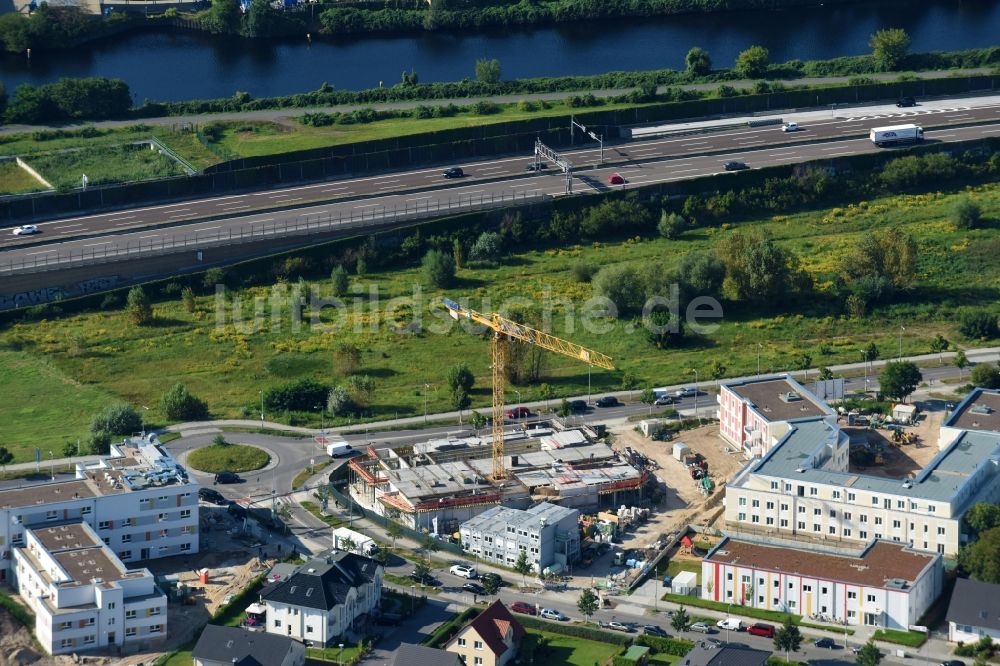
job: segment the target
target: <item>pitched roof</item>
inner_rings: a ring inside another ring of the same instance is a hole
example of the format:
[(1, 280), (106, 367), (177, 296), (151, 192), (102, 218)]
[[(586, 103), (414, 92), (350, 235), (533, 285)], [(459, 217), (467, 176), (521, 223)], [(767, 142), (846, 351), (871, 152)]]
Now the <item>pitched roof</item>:
[(771, 655), (768, 651), (754, 649), (744, 644), (736, 643), (731, 643), (718, 648), (709, 647), (703, 642), (699, 642), (683, 659), (678, 666), (764, 666)]
[(206, 625), (192, 653), (193, 659), (221, 662), (238, 666), (273, 666), (282, 662), (294, 643), (291, 638), (274, 634), (248, 631), (234, 627)]
[(401, 644), (393, 656), (392, 666), (462, 666), (461, 660), (457, 654), (440, 649), (417, 645), (407, 644)]
[(498, 657), (506, 652), (508, 646), (502, 641), (508, 630), (513, 629), (513, 643), (518, 645), (525, 633), (523, 628), (501, 601), (497, 600), (470, 622), (449, 641), (449, 646), (470, 627), (474, 629), (494, 655)]
[(960, 578), (956, 580), (946, 618), (950, 622), (995, 630), (1000, 630), (1000, 585)]
[(343, 602), (349, 590), (373, 581), (379, 565), (375, 560), (352, 553), (341, 551), (337, 551), (322, 559), (314, 559), (307, 562), (293, 575), (262, 593), (262, 598), (266, 601), (324, 610), (329, 610)]

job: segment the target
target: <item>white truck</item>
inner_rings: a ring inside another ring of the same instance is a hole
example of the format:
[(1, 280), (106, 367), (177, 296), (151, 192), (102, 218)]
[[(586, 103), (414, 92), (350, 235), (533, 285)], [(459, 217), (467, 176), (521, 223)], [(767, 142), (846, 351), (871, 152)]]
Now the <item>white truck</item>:
[(922, 128), (914, 124), (872, 128), (870, 131), (870, 139), (877, 147), (881, 147), (909, 143), (916, 143), (922, 141), (924, 137), (924, 132)]
[(344, 457), (352, 455), (354, 453), (354, 449), (344, 440), (337, 440), (326, 443), (326, 453), (332, 458)]
[(358, 532), (345, 528), (340, 527), (333, 530), (333, 548), (340, 550), (344, 550), (369, 557), (373, 556), (378, 550), (378, 545), (370, 538)]

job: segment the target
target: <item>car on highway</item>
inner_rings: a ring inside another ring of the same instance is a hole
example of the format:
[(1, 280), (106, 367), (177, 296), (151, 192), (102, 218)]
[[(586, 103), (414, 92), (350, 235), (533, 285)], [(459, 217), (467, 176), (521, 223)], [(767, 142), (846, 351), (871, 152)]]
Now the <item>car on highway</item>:
[(473, 593), (473, 594), (482, 595), (486, 594), (486, 592), (482, 585), (473, 582), (469, 582), (462, 585), (462, 589), (465, 591)]
[(542, 608), (539, 612), (539, 617), (550, 620), (557, 621), (568, 621), (569, 617), (555, 609), (549, 608)]
[(732, 160), (725, 162), (724, 167), (725, 171), (732, 171), (745, 170), (750, 168), (746, 163), (741, 161)]
[(32, 235), (39, 232), (37, 225), (23, 225), (13, 228), (13, 235), (17, 236), (26, 235)]
[(449, 570), (451, 574), (468, 579), (474, 579), (478, 577), (478, 574), (474, 566), (461, 564), (451, 566)]
[(459, 167), (453, 167), (446, 169), (443, 173), (443, 178), (460, 178), (464, 176), (464, 170)]
[(604, 625), (609, 629), (626, 633), (631, 633), (634, 631), (634, 627), (630, 624), (613, 620)]
[(787, 122), (782, 125), (782, 132), (796, 132), (801, 130), (800, 126), (795, 122)]
[(688, 630), (691, 631), (707, 634), (711, 633), (711, 629), (706, 623), (702, 622), (695, 622), (688, 627)]
[(595, 402), (596, 406), (601, 408), (618, 406), (620, 404), (616, 397), (612, 396), (606, 396), (601, 398), (600, 398)]
[(515, 602), (510, 605), (510, 611), (530, 615), (536, 615), (536, 609), (533, 605), (523, 602)]
[(772, 625), (764, 623), (755, 623), (747, 628), (747, 633), (752, 635), (761, 636), (767, 638), (773, 638), (775, 634), (775, 627)]
[(242, 482), (244, 480), (237, 474), (230, 471), (223, 471), (216, 474), (213, 481), (217, 484), (233, 484)]
[(586, 401), (582, 400), (573, 400), (569, 402), (569, 410), (575, 413), (579, 413), (587, 411), (588, 407)]
[(815, 640), (814, 643), (815, 647), (821, 648), (832, 649), (836, 648), (836, 643), (832, 638), (828, 637), (823, 637)]
[(608, 183), (613, 185), (624, 184), (626, 181), (624, 177), (618, 173), (613, 173), (608, 178)]
[(532, 162), (527, 165), (526, 170), (530, 172), (535, 172), (547, 169), (547, 164), (543, 162), (536, 163)]
[(668, 633), (662, 628), (657, 625), (643, 625), (643, 634), (653, 636), (664, 638), (669, 638)]
[(675, 396), (679, 398), (689, 397), (693, 397), (698, 395), (699, 393), (697, 389), (693, 387), (685, 387), (675, 391)]
[(511, 419), (517, 419), (526, 418), (532, 415), (528, 407), (520, 406), (510, 409), (506, 410), (505, 414), (506, 418)]
[(210, 503), (218, 505), (226, 505), (230, 502), (222, 494), (215, 490), (210, 488), (203, 488), (198, 489), (198, 498)]
[(909, 96), (900, 98), (895, 105), (900, 108), (904, 108), (913, 107), (917, 105), (917, 104), (914, 98)]
[(653, 404), (656, 406), (662, 406), (674, 404), (677, 400), (672, 396), (666, 395), (662, 395), (657, 397)]

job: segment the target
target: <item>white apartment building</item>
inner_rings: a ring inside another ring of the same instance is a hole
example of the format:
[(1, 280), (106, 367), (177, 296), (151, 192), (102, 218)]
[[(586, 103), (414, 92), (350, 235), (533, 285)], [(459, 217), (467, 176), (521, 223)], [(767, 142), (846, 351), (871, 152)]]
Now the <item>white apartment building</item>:
[(96, 462), (76, 465), (76, 479), (0, 489), (0, 583), (9, 579), (13, 549), (25, 546), (27, 528), (67, 521), (83, 521), (90, 525), (102, 540), (124, 563), (197, 552), (199, 545), (198, 484), (188, 479), (186, 471), (153, 440), (131, 440), (112, 446), (110, 455)]
[(833, 410), (790, 376), (748, 380), (728, 383), (721, 386), (717, 399), (719, 406), (718, 415), (721, 436), (728, 442), (744, 452), (747, 457), (760, 457), (766, 453), (776, 432), (784, 430), (790, 421), (836, 415)]
[(862, 625), (904, 630), (917, 623), (941, 593), (944, 576), (940, 554), (916, 551), (898, 543), (875, 541), (858, 554), (836, 555), (808, 550), (761, 544), (728, 538), (716, 546), (702, 561), (702, 598), (742, 606), (807, 616), (820, 614), (854, 626)]
[(309, 560), (287, 579), (262, 592), (261, 598), (266, 610), (266, 632), (326, 645), (357, 629), (358, 618), (375, 615), (380, 606), (384, 568), (373, 559), (344, 551), (331, 551), (326, 557)]
[(579, 523), (579, 511), (545, 502), (525, 510), (499, 506), (492, 507), (462, 524), (460, 530), (463, 549), (483, 559), (510, 567), (514, 565), (522, 551), (526, 551), (528, 560), (535, 572), (541, 572), (550, 566), (554, 570), (565, 570), (568, 564), (578, 559), (580, 550)]
[(819, 417), (770, 425), (771, 442), (764, 457), (750, 461), (727, 486), (725, 501), (726, 530), (732, 534), (811, 543), (820, 547), (856, 549), (875, 539), (894, 540), (916, 549), (936, 552), (948, 557), (956, 556), (960, 545), (967, 539), (961, 534), (963, 513), (977, 502), (998, 502), (1000, 491), (1000, 392), (977, 390), (970, 394), (944, 423), (938, 454), (914, 478), (896, 479), (850, 471), (848, 439), (833, 418)]
[(153, 575), (146, 569), (128, 570), (88, 524), (80, 521), (25, 529), (23, 533), (25, 545), (14, 549), (14, 574), (16, 589), (35, 614), (35, 635), (45, 650), (52, 654), (70, 653), (132, 644), (144, 647), (167, 636), (167, 597), (155, 584)]

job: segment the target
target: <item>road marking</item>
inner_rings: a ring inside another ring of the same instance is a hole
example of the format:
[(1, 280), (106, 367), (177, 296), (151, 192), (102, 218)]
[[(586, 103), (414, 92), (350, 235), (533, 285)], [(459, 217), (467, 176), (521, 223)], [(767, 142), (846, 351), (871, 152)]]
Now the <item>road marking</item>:
[(937, 138), (942, 138), (953, 137), (957, 135), (954, 133), (944, 134), (940, 134), (934, 133), (934, 137)]
[(82, 245), (82, 247), (88, 247), (93, 246), (110, 244), (110, 241), (104, 241), (100, 242)]
[(49, 253), (56, 251), (51, 249), (49, 250), (45, 250), (37, 252), (28, 253), (27, 252), (25, 256), (32, 256)]
[(116, 227), (124, 227), (131, 226), (136, 223), (132, 222), (124, 222), (113, 225)]
[(168, 219), (183, 218), (187, 217), (187, 213), (182, 213), (180, 214), (170, 215)]
[(679, 144), (681, 145), (681, 147), (700, 145), (705, 145), (709, 143), (708, 141), (700, 141), (696, 142), (691, 142)]
[(159, 236), (159, 234), (153, 234), (151, 235), (141, 236), (140, 235), (139, 240), (150, 238), (160, 237)]
[(430, 199), (433, 197), (431, 196), (422, 196), (424, 197), (419, 197), (403, 200), (406, 202), (413, 202), (423, 200)]
[(683, 173), (695, 171), (699, 171), (701, 169), (697, 168), (688, 168), (690, 169), (677, 170), (675, 169), (670, 172), (674, 174)]
[(52, 227), (53, 230), (57, 230), (75, 227), (83, 226), (82, 222), (77, 224), (73, 224), (57, 226)]
[(797, 156), (797, 152), (792, 152), (776, 153), (772, 153), (768, 156), (773, 157)]
[(829, 157), (840, 156), (848, 155), (852, 155), (859, 154), (854, 151), (847, 151), (845, 152), (831, 153), (827, 156)]
[(125, 216), (113, 218), (109, 218), (109, 221), (114, 222), (125, 220), (132, 219), (136, 217), (135, 215), (128, 215), (130, 216)]
[(196, 232), (200, 231), (204, 231), (218, 229), (222, 227), (220, 226), (212, 226), (214, 227), (210, 227), (198, 229), (197, 228)]
[(224, 207), (223, 206), (223, 210), (233, 210), (249, 208), (250, 207), (249, 203), (244, 205), (232, 205)]
[(330, 192), (348, 189), (348, 186), (342, 186), (340, 187), (326, 188), (321, 190), (321, 192)]
[(383, 204), (367, 204), (363, 205), (354, 206), (353, 209), (362, 208), (377, 207)]

